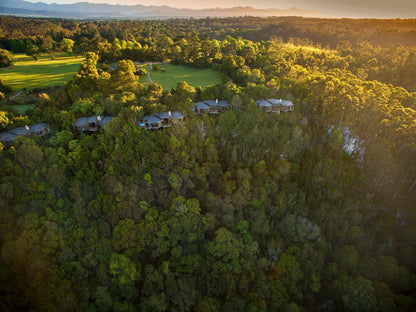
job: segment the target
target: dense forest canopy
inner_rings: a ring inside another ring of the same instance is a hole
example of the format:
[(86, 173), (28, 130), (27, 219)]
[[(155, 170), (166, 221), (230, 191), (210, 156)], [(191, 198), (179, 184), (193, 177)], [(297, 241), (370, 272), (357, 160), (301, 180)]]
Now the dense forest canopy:
[[(291, 18), (246, 18), (150, 21), (82, 21), (4, 17), (0, 19), (1, 48), (30, 55), (63, 51), (86, 56), (75, 77), (64, 86), (39, 97), (34, 109), (23, 116), (12, 110), (0, 111), (0, 130), (42, 121), (50, 124), (54, 133), (47, 139), (19, 138), (10, 146), (0, 145), (0, 304), (7, 311), (412, 311), (416, 305), (416, 139), (416, 20), (330, 20)], [(134, 62), (155, 61), (216, 70), (225, 76), (223, 83), (204, 89), (182, 82), (169, 91), (154, 83), (144, 88), (135, 74)], [(163, 131), (147, 131), (137, 126), (144, 115), (165, 111), (182, 111), (187, 120)], [(74, 133), (71, 125), (78, 117), (97, 114), (116, 116), (103, 130), (90, 135)], [(192, 114), (192, 106), (197, 100), (227, 99), (236, 109), (216, 116)], [(266, 114), (254, 102), (266, 98), (291, 99), (296, 111), (284, 114)], [(11, 92), (1, 85), (4, 95)]]

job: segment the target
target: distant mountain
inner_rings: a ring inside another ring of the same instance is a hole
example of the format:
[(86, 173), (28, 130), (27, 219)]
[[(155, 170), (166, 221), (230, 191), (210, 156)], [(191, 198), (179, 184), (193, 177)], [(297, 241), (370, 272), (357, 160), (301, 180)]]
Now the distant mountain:
[(251, 7), (216, 8), (196, 10), (194, 9), (179, 9), (166, 6), (122, 5), (98, 4), (85, 2), (81, 2), (72, 4), (48, 4), (40, 2), (34, 3), (22, 0), (1, 0), (0, 5), (0, 14), (40, 17), (54, 17), (80, 19), (153, 19), (176, 18), (186, 18), (221, 17), (248, 16), (258, 16), (262, 17), (275, 16), (292, 16), (315, 17), (324, 17), (323, 13), (313, 10), (304, 10), (293, 8), (287, 10), (273, 9), (258, 9)]

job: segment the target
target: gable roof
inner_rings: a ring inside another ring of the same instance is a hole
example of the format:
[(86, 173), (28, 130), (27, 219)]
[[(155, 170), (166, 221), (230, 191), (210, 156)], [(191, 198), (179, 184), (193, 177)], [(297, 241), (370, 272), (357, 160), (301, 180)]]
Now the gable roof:
[(258, 106), (265, 107), (269, 107), (273, 105), (269, 102), (264, 100), (257, 100), (256, 102)]
[(200, 109), (207, 109), (211, 108), (211, 106), (203, 102), (196, 102), (195, 104), (194, 102), (194, 107)]
[(170, 119), (171, 117), (171, 112), (163, 112), (155, 114), (155, 116), (159, 117), (161, 119)]
[(49, 125), (45, 123), (41, 122), (42, 123), (38, 123), (34, 125), (30, 126), (30, 132), (39, 132), (48, 127), (49, 127)]
[(171, 112), (172, 119), (180, 119), (186, 117), (181, 113), (183, 112), (178, 111), (175, 111)]
[(106, 116), (103, 118), (99, 121), (98, 120), (98, 124), (102, 126), (103, 127), (105, 127), (106, 124), (113, 119), (115, 118), (112, 116)]
[(99, 123), (97, 122), (101, 121), (102, 117), (101, 116), (93, 115), (95, 116), (87, 117), (88, 119), (88, 123)]
[(272, 98), (274, 99), (266, 99), (268, 100), (265, 100), (273, 105), (280, 105), (282, 102), (281, 98), (280, 100), (279, 100)]
[(17, 135), (24, 136), (28, 136), (29, 134), (30, 128), (27, 126), (23, 127), (19, 127), (9, 131), (9, 132), (13, 133)]
[(18, 136), (18, 135), (11, 132), (2, 132), (4, 133), (0, 133), (0, 141), (3, 142), (8, 143), (12, 143)]
[(212, 107), (215, 107), (219, 105), (217, 103), (216, 100), (205, 100), (204, 103)]
[(90, 118), (86, 117), (81, 117), (77, 119), (74, 124), (75, 126), (80, 127), (84, 126), (88, 124), (88, 119)]
[(289, 106), (293, 106), (293, 102), (289, 100), (282, 100), (281, 105), (284, 106), (288, 107)]
[(225, 100), (220, 100), (219, 102), (219, 106), (224, 107), (230, 106), (230, 105), (229, 101)]
[(155, 115), (148, 115), (150, 116), (146, 116), (143, 118), (143, 122), (148, 123), (158, 123), (162, 121), (163, 120), (159, 117)]

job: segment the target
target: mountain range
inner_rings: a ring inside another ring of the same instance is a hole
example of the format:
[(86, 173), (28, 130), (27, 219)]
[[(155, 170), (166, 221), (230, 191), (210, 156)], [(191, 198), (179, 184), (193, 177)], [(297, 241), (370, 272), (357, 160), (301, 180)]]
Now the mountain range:
[(182, 9), (165, 6), (123, 5), (100, 4), (84, 2), (80, 2), (72, 4), (49, 4), (41, 2), (34, 3), (22, 0), (1, 0), (0, 7), (0, 14), (7, 15), (11, 15), (41, 17), (50, 17), (80, 19), (154, 19), (177, 18), (193, 18), (216, 17), (255, 16), (265, 17), (274, 16), (292, 16), (315, 17), (324, 17), (324, 14), (315, 10), (303, 10), (293, 7), (287, 10), (273, 9), (258, 9), (251, 7), (215, 8), (209, 9)]

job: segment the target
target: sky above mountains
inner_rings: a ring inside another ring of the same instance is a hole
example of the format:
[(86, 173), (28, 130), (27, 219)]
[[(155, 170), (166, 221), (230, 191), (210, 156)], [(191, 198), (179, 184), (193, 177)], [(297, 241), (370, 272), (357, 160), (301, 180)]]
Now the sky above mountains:
[(359, 17), (392, 18), (398, 17), (407, 18), (416, 18), (416, 0), (398, 0), (394, 1), (388, 0), (224, 0), (220, 1), (216, 0), (206, 0), (202, 1), (188, 0), (28, 0), (32, 2), (37, 2), (65, 4), (80, 2), (102, 3), (132, 5), (140, 4), (145, 5), (155, 5), (160, 6), (164, 5), (177, 8), (190, 8), (195, 9), (214, 8), (218, 7), (227, 8), (238, 6), (249, 6), (261, 9), (273, 8), (280, 9), (288, 9), (292, 7), (307, 10), (317, 10), (327, 14), (328, 16), (341, 17)]

